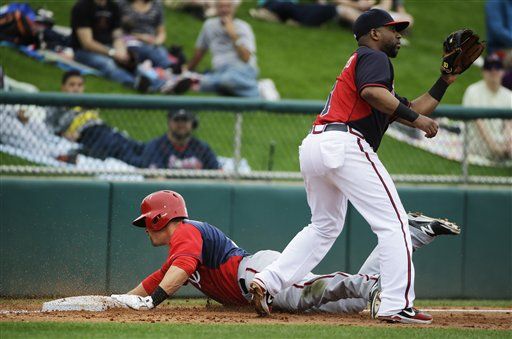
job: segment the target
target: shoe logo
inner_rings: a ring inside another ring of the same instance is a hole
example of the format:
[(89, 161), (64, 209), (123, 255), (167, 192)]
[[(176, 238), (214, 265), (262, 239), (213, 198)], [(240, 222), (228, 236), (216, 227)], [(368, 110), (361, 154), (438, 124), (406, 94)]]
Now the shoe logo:
[(266, 302), (269, 306), (270, 305), (273, 303), (273, 298), (274, 300), (273, 296), (268, 293), (266, 295)]
[(431, 225), (426, 225), (428, 226), (421, 226), (420, 228), (422, 232), (430, 236), (434, 236), (436, 235), (434, 231), (432, 230)]
[(404, 313), (409, 316), (412, 317), (414, 317), (416, 314), (413, 309), (412, 311), (405, 309), (404, 309), (403, 312)]

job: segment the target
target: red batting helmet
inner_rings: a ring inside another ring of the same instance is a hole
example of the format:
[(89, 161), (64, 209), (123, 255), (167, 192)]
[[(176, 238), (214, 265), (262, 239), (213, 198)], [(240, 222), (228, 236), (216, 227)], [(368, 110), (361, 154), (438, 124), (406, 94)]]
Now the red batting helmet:
[(176, 192), (168, 190), (163, 190), (152, 193), (144, 198), (141, 204), (141, 215), (132, 222), (133, 225), (140, 227), (146, 227), (146, 228), (154, 231), (158, 231), (165, 227), (172, 219), (181, 217), (188, 218), (188, 214), (185, 202), (182, 196)]

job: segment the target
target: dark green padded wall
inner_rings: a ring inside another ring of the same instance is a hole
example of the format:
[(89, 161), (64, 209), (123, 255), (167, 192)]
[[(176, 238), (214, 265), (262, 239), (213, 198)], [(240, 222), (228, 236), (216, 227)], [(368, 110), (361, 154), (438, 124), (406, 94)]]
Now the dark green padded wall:
[(33, 295), (68, 295), (105, 293), (106, 283), (107, 243), (110, 184), (101, 182), (19, 180), (2, 180), (0, 186), (0, 295), (20, 296)]
[(467, 207), (465, 241), (465, 254), (463, 279), (464, 283), (462, 292), (467, 298), (482, 298), (482, 296), (491, 296), (504, 299), (512, 299), (512, 191), (491, 192), (484, 190), (476, 190), (467, 193)]
[[(143, 230), (130, 225), (138, 213), (142, 198), (155, 190), (168, 189), (179, 191), (187, 201), (190, 218), (208, 222), (220, 228), (240, 246), (252, 252), (262, 249), (282, 250), (295, 234), (310, 222), (310, 214), (303, 187), (289, 185), (186, 182), (115, 183), (91, 181), (41, 180), (2, 179), (0, 189), (0, 295), (10, 296), (33, 295), (72, 295), (97, 293), (124, 292), (134, 287), (148, 274), (159, 268), (166, 257), (167, 248), (153, 248)], [(504, 189), (485, 190), (456, 188), (401, 187), (398, 192), (407, 211), (420, 210), (429, 215), (448, 218), (464, 226), (460, 237), (439, 237), (430, 245), (417, 251), (413, 256), (416, 269), (416, 291), (419, 298), (512, 298), (512, 272), (512, 191)], [(344, 231), (324, 260), (313, 272), (318, 273), (341, 271), (356, 273), (377, 242), (365, 220), (350, 206)], [(199, 295), (192, 288), (181, 290), (180, 295)]]

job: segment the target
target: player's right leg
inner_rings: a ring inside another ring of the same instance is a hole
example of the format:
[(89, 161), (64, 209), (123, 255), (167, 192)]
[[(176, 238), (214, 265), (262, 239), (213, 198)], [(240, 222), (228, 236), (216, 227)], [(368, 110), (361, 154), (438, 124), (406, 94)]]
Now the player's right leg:
[[(261, 315), (268, 314), (265, 306), (266, 292), (274, 295), (304, 278), (324, 257), (342, 230), (347, 206), (347, 200), (343, 193), (331, 182), (327, 173), (343, 165), (344, 149), (343, 144), (339, 145), (340, 133), (325, 133), (316, 135), (310, 134), (304, 140), (300, 149), (300, 164), (305, 183), (308, 203), (312, 214), (311, 223), (298, 233), (287, 246), (280, 257), (264, 270), (256, 275), (251, 285), (256, 311)], [(328, 149), (322, 149), (322, 145), (329, 146)]]

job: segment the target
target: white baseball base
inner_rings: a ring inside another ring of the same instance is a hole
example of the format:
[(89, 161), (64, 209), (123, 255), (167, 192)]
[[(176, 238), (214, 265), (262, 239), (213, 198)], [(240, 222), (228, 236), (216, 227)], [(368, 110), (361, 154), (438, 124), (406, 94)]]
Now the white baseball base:
[(90, 295), (92, 296), (77, 296), (58, 299), (43, 303), (42, 312), (65, 311), (90, 311), (99, 312), (114, 308), (127, 308), (127, 306), (115, 300), (108, 296)]

